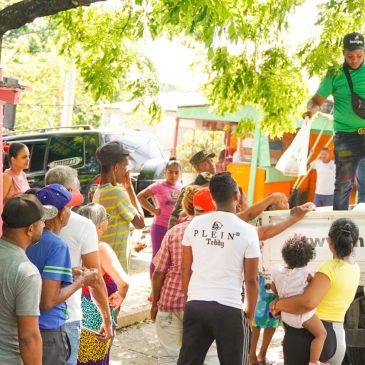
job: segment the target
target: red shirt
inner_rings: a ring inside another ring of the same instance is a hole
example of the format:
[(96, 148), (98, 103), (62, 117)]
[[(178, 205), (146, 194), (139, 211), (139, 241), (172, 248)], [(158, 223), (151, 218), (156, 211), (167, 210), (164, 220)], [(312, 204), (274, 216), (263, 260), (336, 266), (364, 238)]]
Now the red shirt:
[(166, 273), (165, 279), (162, 286), (158, 306), (160, 311), (170, 312), (175, 311), (183, 311), (185, 306), (185, 300), (182, 287), (181, 274), (182, 252), (182, 248), (181, 244), (186, 227), (190, 224), (191, 218), (179, 224), (170, 229), (165, 235), (155, 261), (156, 271)]

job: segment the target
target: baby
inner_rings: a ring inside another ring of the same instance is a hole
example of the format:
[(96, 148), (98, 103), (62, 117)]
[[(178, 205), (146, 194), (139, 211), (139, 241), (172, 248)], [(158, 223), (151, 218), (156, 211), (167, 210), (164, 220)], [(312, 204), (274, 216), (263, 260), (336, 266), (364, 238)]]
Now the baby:
[[(312, 277), (307, 266), (308, 262), (315, 258), (315, 250), (314, 246), (310, 244), (305, 236), (298, 235), (294, 235), (285, 242), (282, 251), (282, 256), (286, 265), (275, 268), (272, 273), (272, 290), (283, 298), (302, 294)], [(327, 334), (325, 329), (320, 319), (315, 315), (316, 309), (300, 315), (291, 314), (286, 312), (281, 312), (281, 318), (283, 322), (292, 327), (297, 328), (306, 328), (314, 337), (311, 344), (309, 365), (318, 365), (323, 364), (319, 360)]]

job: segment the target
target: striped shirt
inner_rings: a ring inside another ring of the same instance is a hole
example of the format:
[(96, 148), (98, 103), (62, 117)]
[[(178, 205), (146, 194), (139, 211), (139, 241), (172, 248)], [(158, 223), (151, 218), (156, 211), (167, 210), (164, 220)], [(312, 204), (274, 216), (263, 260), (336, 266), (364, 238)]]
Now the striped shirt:
[(131, 202), (128, 194), (124, 187), (118, 186), (114, 186), (109, 183), (100, 186), (95, 193), (93, 200), (96, 203), (103, 205), (110, 216), (108, 228), (104, 235), (100, 239), (108, 244), (112, 247), (118, 258), (124, 270), (128, 273), (128, 258), (129, 254), (128, 249), (129, 229), (129, 225), (137, 213), (136, 209)]
[(182, 287), (181, 274), (182, 251), (181, 244), (186, 227), (190, 224), (191, 218), (175, 226), (167, 232), (162, 242), (161, 247), (154, 261), (156, 267), (154, 271), (166, 273), (166, 275), (161, 289), (160, 298), (158, 303), (158, 307), (160, 311), (170, 312), (175, 311), (183, 311), (185, 306), (185, 300)]

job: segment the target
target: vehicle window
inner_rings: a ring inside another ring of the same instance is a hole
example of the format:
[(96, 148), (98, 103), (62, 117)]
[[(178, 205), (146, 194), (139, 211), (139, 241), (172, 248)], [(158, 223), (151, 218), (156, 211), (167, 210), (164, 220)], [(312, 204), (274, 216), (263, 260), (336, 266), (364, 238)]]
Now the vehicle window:
[(50, 168), (61, 165), (70, 166), (76, 168), (82, 166), (84, 162), (84, 140), (83, 136), (67, 136), (57, 135), (52, 137), (50, 142), (49, 149), (47, 168)]
[(31, 144), (27, 144), (28, 148), (30, 152), (30, 162), (28, 172), (32, 172), (43, 171), (44, 169), (44, 163), (46, 148), (46, 143), (36, 143), (32, 145)]
[(161, 149), (159, 145), (155, 139), (147, 135), (121, 134), (111, 134), (106, 136), (105, 137), (105, 142), (108, 142), (112, 140), (120, 140), (126, 148), (131, 151), (130, 158), (130, 163), (132, 170), (140, 170), (145, 161), (151, 159), (163, 159), (165, 158)]
[(88, 134), (84, 136), (85, 146), (85, 161), (84, 166), (78, 171), (82, 172), (85, 171), (85, 173), (92, 174), (98, 174), (100, 170), (99, 165), (95, 156), (96, 150), (99, 145), (99, 135), (97, 134)]

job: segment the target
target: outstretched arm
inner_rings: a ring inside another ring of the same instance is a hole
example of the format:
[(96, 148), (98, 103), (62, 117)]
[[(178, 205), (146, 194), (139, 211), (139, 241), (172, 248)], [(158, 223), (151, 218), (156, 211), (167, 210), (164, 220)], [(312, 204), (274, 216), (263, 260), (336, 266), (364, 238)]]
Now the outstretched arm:
[(245, 210), (236, 214), (241, 219), (247, 222), (248, 222), (254, 219), (259, 216), (262, 212), (276, 200), (287, 199), (287, 197), (282, 193), (273, 193), (263, 199)]
[(297, 207), (295, 207), (292, 209), (289, 217), (282, 221), (278, 223), (274, 223), (263, 226), (257, 227), (258, 235), (260, 240), (266, 240), (275, 236), (279, 234), (302, 219), (309, 211), (313, 211), (315, 207), (312, 203), (307, 203)]
[(307, 106), (307, 113), (306, 111), (303, 115), (303, 118), (307, 117), (312, 118), (312, 116), (318, 112), (321, 105), (325, 102), (327, 98), (319, 96), (320, 95), (316, 94), (308, 101)]

